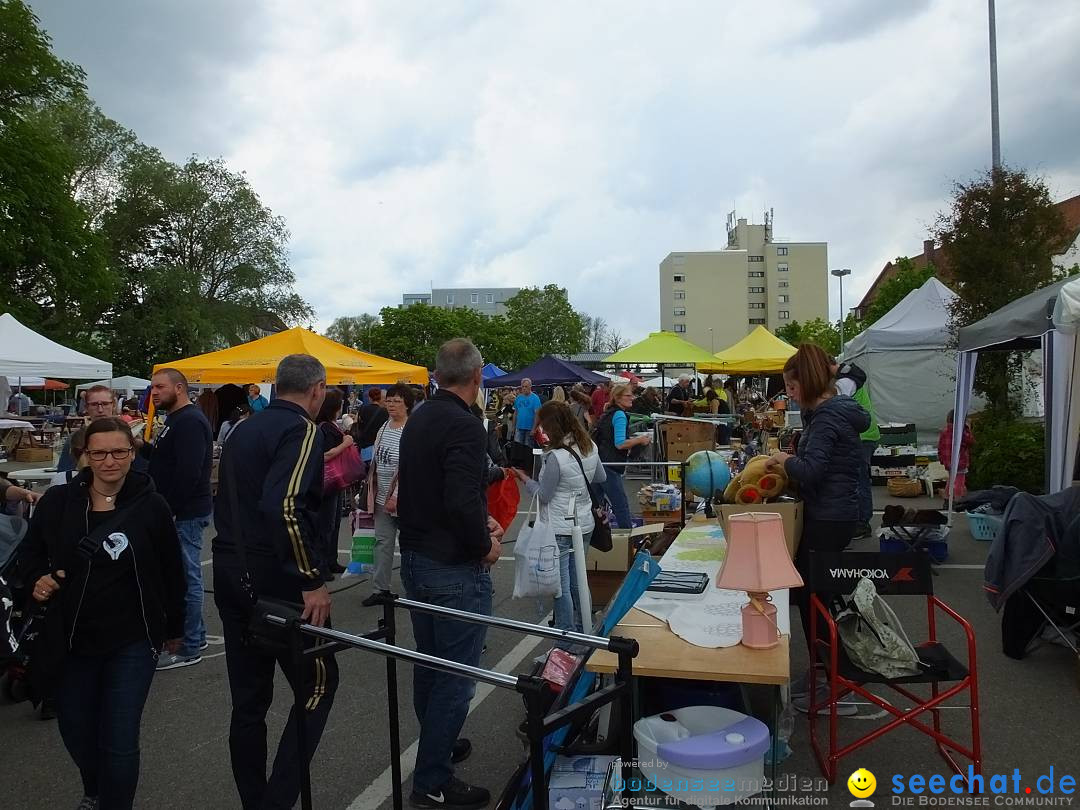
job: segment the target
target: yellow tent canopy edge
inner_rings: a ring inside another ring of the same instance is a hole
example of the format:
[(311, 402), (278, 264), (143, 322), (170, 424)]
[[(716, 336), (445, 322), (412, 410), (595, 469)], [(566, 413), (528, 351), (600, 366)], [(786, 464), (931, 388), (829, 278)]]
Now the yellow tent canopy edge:
[(705, 373), (738, 374), (770, 374), (781, 373), (788, 358), (795, 354), (796, 348), (774, 335), (762, 326), (758, 325), (746, 336), (728, 348), (716, 353), (712, 362), (698, 364), (698, 370)]

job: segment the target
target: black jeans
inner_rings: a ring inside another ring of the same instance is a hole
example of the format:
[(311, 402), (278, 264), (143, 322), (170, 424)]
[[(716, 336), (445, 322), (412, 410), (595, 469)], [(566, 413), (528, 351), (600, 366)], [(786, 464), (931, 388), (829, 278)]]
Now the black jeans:
[(325, 494), (321, 503), (318, 515), (318, 528), (320, 548), (320, 558), (317, 564), (324, 575), (332, 574), (331, 565), (338, 562), (338, 545), (344, 493), (339, 491)]
[[(275, 666), (279, 666), (292, 687), (297, 677), (302, 678), (307, 699), (303, 716), (307, 731), (308, 759), (312, 757), (319, 743), (331, 708), (338, 683), (338, 667), (333, 655), (307, 659), (303, 673), (296, 674), (289, 654), (279, 656), (244, 645), (243, 635), (250, 616), (250, 601), (240, 587), (240, 571), (232, 556), (221, 554), (214, 558), (214, 579), (215, 601), (222, 619), (227, 667), (232, 703), (229, 743), (233, 775), (244, 810), (262, 810), (270, 808), (291, 808), (296, 804), (300, 788), (300, 766), (296, 738), (297, 713), (294, 705), (282, 733), (269, 779), (266, 775), (267, 753), (267, 729), (265, 719), (274, 697)], [(270, 569), (254, 565), (252, 572), (257, 592), (261, 595), (298, 603), (303, 600), (300, 592), (282, 584)], [(306, 646), (314, 646), (317, 640), (308, 636)]]
[(80, 771), (85, 795), (98, 797), (101, 810), (127, 810), (132, 807), (138, 781), (140, 760), (139, 735), (142, 713), (155, 671), (156, 661), (148, 640), (142, 639), (106, 654), (89, 656), (69, 654), (65, 660), (64, 671), (56, 695), (56, 706), (59, 729), (66, 748)]
[[(809, 582), (809, 552), (814, 551), (837, 552), (844, 550), (850, 543), (856, 529), (856, 521), (829, 521), (804, 519), (800, 543), (795, 560), (796, 567), (805, 582)], [(808, 586), (793, 590), (793, 599), (799, 610), (806, 643), (809, 649), (810, 639), (810, 591)]]

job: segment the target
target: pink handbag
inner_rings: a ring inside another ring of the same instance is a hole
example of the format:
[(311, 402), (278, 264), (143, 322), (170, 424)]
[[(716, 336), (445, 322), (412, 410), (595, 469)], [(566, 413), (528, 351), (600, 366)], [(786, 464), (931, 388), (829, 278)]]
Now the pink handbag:
[(366, 466), (360, 455), (359, 449), (353, 444), (324, 465), (323, 488), (324, 493), (331, 493), (344, 490), (351, 485), (364, 478), (366, 471)]

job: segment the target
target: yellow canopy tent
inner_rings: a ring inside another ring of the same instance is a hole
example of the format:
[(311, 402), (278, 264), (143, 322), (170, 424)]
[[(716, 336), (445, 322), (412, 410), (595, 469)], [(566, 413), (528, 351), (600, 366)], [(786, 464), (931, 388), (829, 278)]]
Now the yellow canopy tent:
[(781, 373), (786, 360), (796, 352), (796, 348), (777, 337), (759, 324), (751, 333), (733, 345), (717, 353), (710, 363), (698, 363), (698, 370), (708, 373), (737, 374), (758, 374)]
[(327, 384), (334, 385), (390, 384), (400, 381), (425, 385), (428, 381), (428, 372), (424, 367), (407, 364), (353, 349), (303, 328), (297, 327), (230, 348), (185, 359), (156, 364), (153, 371), (165, 368), (175, 368), (184, 374), (191, 383), (214, 385), (218, 384), (273, 383), (279, 361), (289, 354), (309, 354), (320, 360), (327, 369)]

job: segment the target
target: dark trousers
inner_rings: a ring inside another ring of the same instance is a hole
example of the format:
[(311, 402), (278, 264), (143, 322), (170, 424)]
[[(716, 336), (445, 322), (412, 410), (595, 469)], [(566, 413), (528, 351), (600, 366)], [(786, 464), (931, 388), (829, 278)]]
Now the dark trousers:
[[(413, 668), (414, 680), (413, 696), (415, 713), (421, 725), (413, 781), (414, 792), (421, 793), (435, 792), (454, 775), (450, 752), (465, 722), (475, 689), (475, 682), (467, 678), (448, 674), (417, 665)], [(492, 615), (492, 590), (491, 574), (479, 565), (447, 565), (410, 551), (402, 551), (401, 580), (410, 599), (473, 613)], [(417, 651), (464, 664), (478, 667), (485, 636), (485, 626), (445, 618), (418, 612), (410, 612)]]
[[(267, 729), (265, 719), (273, 701), (275, 667), (280, 667), (292, 687), (300, 677), (307, 701), (301, 715), (306, 727), (309, 762), (319, 743), (331, 708), (338, 683), (338, 667), (333, 656), (305, 659), (303, 672), (297, 673), (288, 654), (279, 656), (244, 645), (243, 635), (250, 616), (250, 601), (240, 587), (240, 572), (233, 558), (215, 554), (214, 567), (215, 602), (222, 620), (228, 677), (232, 703), (229, 743), (233, 775), (244, 810), (266, 810), (270, 808), (293, 808), (300, 792), (300, 766), (296, 736), (297, 711), (293, 705), (279, 742), (269, 779), (267, 775)], [(254, 567), (252, 574), (259, 596), (272, 597), (298, 603), (302, 601), (300, 591), (281, 586), (271, 571)], [(307, 636), (305, 646), (314, 646), (317, 640)]]
[[(804, 581), (809, 581), (809, 555), (811, 551), (838, 552), (844, 550), (850, 543), (856, 529), (856, 521), (828, 521), (804, 519), (800, 544), (795, 559), (796, 567)], [(810, 592), (808, 586), (792, 590), (792, 597), (799, 610), (805, 638), (808, 648), (810, 641)]]
[(156, 659), (148, 641), (143, 639), (103, 655), (86, 656), (71, 654), (65, 659), (64, 672), (55, 696), (59, 729), (66, 748), (80, 771), (85, 795), (98, 797), (101, 810), (127, 810), (132, 807), (138, 782), (140, 758), (139, 739), (141, 716), (155, 671)]
[(858, 486), (859, 521), (863, 523), (869, 523), (873, 515), (873, 504), (871, 467), (873, 460), (873, 455), (878, 445), (877, 441), (864, 441), (861, 444), (862, 464), (859, 471)]
[(318, 515), (318, 528), (320, 545), (319, 552), (320, 558), (317, 564), (324, 575), (328, 575), (332, 573), (330, 566), (338, 561), (338, 545), (340, 525), (342, 514), (342, 500), (344, 496), (344, 492), (335, 492), (324, 495)]

